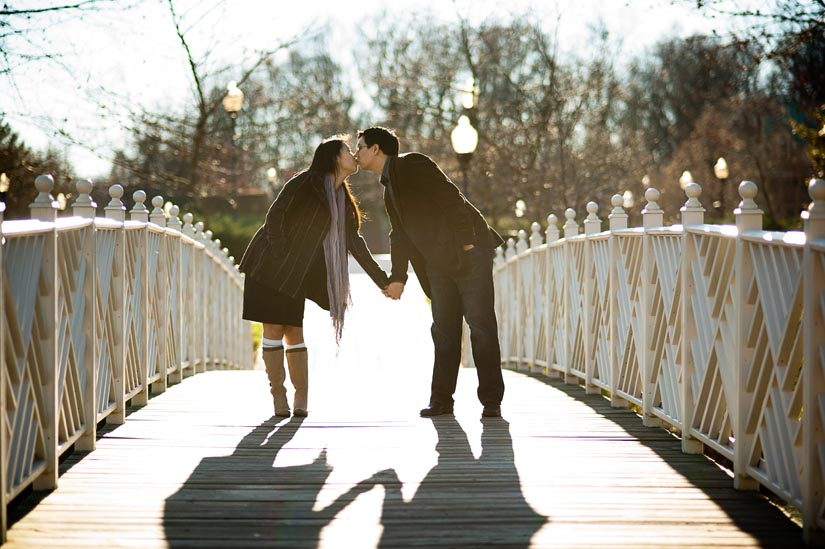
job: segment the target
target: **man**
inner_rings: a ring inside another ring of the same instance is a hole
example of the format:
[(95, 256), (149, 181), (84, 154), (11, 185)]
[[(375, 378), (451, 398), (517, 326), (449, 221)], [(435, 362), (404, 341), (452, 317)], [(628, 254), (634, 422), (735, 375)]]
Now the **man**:
[(384, 201), (391, 223), (390, 237), (392, 272), (389, 285), (383, 292), (390, 298), (399, 300), (407, 279), (407, 266), (410, 261), (425, 293), (431, 298), (433, 320), (432, 331), (435, 353), (430, 402), (420, 413), (423, 418), (453, 413), (453, 402), (461, 354), (462, 317), (466, 319), (470, 329), (472, 347), (479, 383), (477, 395), (483, 406), (482, 417), (501, 417), (500, 406), (504, 391), (497, 323), (495, 315), (492, 273), (494, 249), (503, 243), (501, 237), (489, 227), (480, 213), (430, 158), (420, 153), (399, 154), (399, 139), (392, 131), (381, 127), (372, 127), (358, 133), (356, 159), (362, 169), (378, 174), (385, 188)]

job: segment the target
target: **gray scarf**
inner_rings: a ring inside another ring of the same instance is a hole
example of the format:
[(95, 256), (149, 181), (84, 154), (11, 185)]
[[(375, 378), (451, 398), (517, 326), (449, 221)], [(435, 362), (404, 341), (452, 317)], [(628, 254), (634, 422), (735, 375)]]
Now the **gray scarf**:
[(330, 306), (330, 314), (335, 332), (336, 344), (340, 341), (343, 329), (345, 313), (350, 303), (350, 296), (346, 240), (346, 220), (345, 215), (346, 195), (342, 185), (336, 192), (333, 177), (328, 175), (325, 180), (325, 187), (331, 218), (330, 228), (323, 243), (327, 276), (327, 288)]

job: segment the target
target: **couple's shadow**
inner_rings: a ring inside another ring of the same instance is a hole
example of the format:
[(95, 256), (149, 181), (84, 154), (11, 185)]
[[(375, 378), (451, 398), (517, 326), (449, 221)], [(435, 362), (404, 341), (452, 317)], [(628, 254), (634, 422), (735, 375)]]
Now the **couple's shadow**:
[(165, 501), (164, 528), (169, 547), (214, 545), (229, 546), (266, 546), (317, 547), (323, 529), (346, 507), (360, 495), (380, 485), (384, 490), (381, 524), (383, 529), (379, 546), (477, 546), (493, 543), (514, 547), (528, 547), (532, 537), (546, 521), (525, 502), (515, 466), (509, 424), (501, 418), (482, 421), (481, 456), (475, 459), (465, 432), (452, 415), (432, 419), (438, 436), (436, 465), (430, 470), (409, 502), (403, 499), (401, 482), (393, 469), (384, 470), (360, 482), (323, 509), (315, 510), (316, 499), (332, 472), (324, 449), (310, 464), (277, 467), (272, 465), (279, 454), (295, 451), (285, 447), (294, 438), (303, 421), (299, 417), (277, 424), (273, 417), (252, 430), (235, 449), (232, 455), (203, 459), (180, 489)]

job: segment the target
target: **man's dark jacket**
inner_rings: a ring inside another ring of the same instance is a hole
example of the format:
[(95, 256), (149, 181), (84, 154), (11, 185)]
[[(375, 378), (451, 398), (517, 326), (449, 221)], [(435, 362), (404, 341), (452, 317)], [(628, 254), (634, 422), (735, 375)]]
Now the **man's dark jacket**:
[[(308, 297), (323, 308), (329, 310), (323, 243), (331, 223), (329, 207), (324, 185), (325, 174), (312, 171), (304, 171), (288, 181), (270, 207), (264, 224), (257, 231), (251, 240), (239, 264), (239, 269), (257, 282), (296, 298)], [(347, 193), (346, 214), (346, 248), (380, 289), (386, 287), (389, 282), (385, 273), (373, 258), (360, 232), (355, 207)]]
[(392, 224), (390, 236), (392, 263), (391, 281), (406, 282), (408, 260), (411, 264), (426, 294), (430, 295), (429, 284), (426, 274), (427, 268), (450, 274), (460, 274), (465, 265), (463, 245), (470, 244), (484, 248), (493, 249), (503, 244), (503, 240), (486, 222), (481, 214), (428, 156), (418, 153), (409, 153), (388, 159), (390, 163), (388, 172), (390, 183), (384, 194), (385, 205)]

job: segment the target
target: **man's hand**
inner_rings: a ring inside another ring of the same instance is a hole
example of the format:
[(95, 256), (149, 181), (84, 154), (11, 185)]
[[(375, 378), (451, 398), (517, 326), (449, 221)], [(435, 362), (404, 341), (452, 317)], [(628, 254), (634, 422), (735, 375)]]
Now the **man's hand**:
[(463, 245), (463, 250), (465, 251), (469, 251), (473, 249), (474, 248), (474, 244), (467, 244)]
[(390, 298), (396, 300), (400, 299), (404, 289), (404, 283), (400, 282), (392, 282), (385, 288), (382, 291), (385, 296)]

